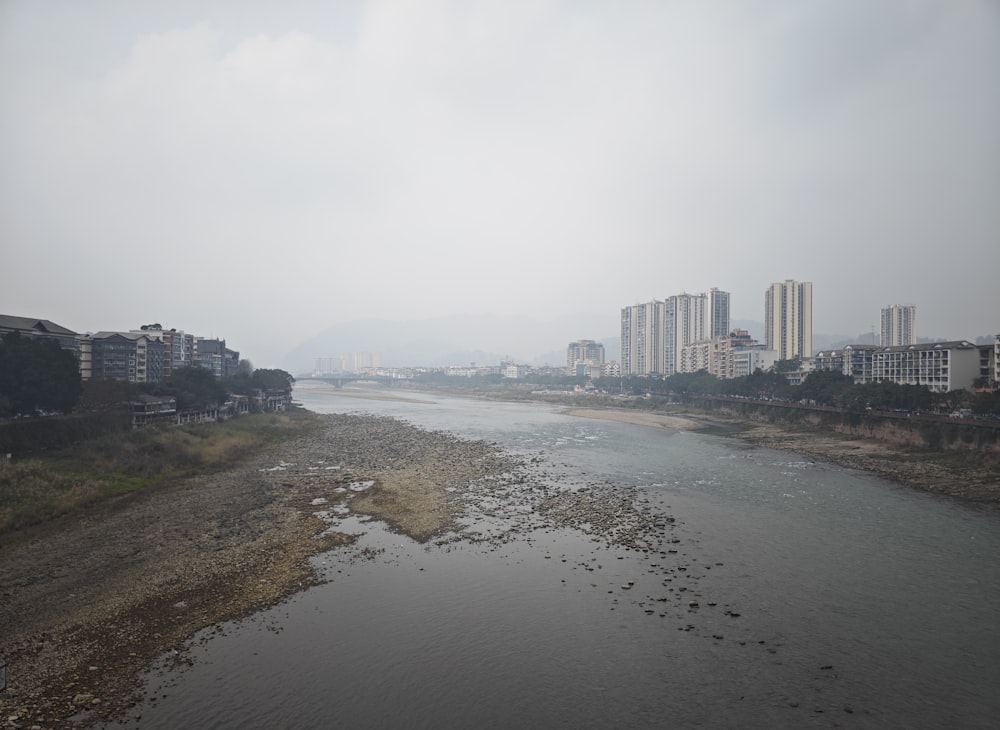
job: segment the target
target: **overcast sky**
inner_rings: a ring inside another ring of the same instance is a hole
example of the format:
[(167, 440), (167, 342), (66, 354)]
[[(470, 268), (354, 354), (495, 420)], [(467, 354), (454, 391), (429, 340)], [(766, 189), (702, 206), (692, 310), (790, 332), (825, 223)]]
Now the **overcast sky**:
[(959, 339), (1000, 332), (1000, 3), (995, 0), (859, 0), (688, 2), (515, 1), (477, 2), (333, 2), (0, 0), (0, 313), (47, 318), (79, 331), (132, 328), (152, 322), (226, 340), (259, 366), (276, 365), (290, 348), (333, 324), (369, 317), (404, 320), (461, 312), (530, 314), (545, 319), (574, 312), (594, 313), (593, 338), (616, 333), (622, 306), (713, 287), (731, 291), (733, 318), (762, 320), (765, 287), (793, 278), (814, 283), (814, 331), (853, 335), (877, 327), (880, 306), (916, 303), (919, 335)]

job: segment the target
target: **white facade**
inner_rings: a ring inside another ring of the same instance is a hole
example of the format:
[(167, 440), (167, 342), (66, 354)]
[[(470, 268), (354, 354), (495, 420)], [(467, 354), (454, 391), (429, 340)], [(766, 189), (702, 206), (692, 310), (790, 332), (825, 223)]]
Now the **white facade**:
[(971, 389), (973, 383), (980, 373), (979, 348), (968, 342), (960, 341), (882, 348), (875, 351), (872, 357), (872, 379), (877, 382), (887, 380), (903, 385), (922, 385), (935, 392), (946, 392), (959, 389)]
[(777, 360), (777, 353), (771, 349), (735, 349), (731, 354), (732, 378), (738, 378), (748, 376), (758, 370), (768, 370), (773, 367)]
[(621, 373), (626, 376), (646, 376), (654, 374), (663, 374), (665, 302), (657, 300), (626, 307), (621, 310)]
[(669, 297), (666, 301), (666, 306), (664, 374), (668, 376), (680, 372), (691, 372), (683, 370), (682, 357), (683, 347), (708, 338), (708, 297), (704, 294), (695, 295), (681, 294)]
[(682, 362), (683, 348), (696, 342), (711, 339), (713, 332), (717, 330), (727, 336), (729, 325), (729, 293), (713, 289), (707, 294), (680, 294), (669, 297), (664, 301), (654, 300), (650, 302), (623, 308), (621, 327), (622, 374), (626, 376), (669, 375), (685, 371)]
[(912, 305), (900, 305), (896, 304), (881, 309), (881, 338), (880, 342), (883, 347), (915, 345), (917, 341), (916, 328), (916, 307)]
[(812, 283), (787, 280), (782, 283), (774, 283), (765, 292), (765, 342), (767, 350), (774, 350), (779, 360), (790, 360), (796, 358), (808, 358), (812, 356)]

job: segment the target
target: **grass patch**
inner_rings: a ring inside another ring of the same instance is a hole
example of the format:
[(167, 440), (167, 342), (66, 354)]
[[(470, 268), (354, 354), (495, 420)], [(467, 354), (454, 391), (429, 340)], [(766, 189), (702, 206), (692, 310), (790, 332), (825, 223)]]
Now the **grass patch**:
[(231, 468), (251, 458), (270, 445), (308, 433), (318, 425), (317, 416), (306, 411), (294, 410), (284, 414), (253, 414), (217, 424), (200, 424), (180, 427), (168, 426), (149, 427), (88, 440), (42, 456), (0, 463), (0, 534), (40, 523), (83, 508), (109, 498), (141, 490), (157, 483)]

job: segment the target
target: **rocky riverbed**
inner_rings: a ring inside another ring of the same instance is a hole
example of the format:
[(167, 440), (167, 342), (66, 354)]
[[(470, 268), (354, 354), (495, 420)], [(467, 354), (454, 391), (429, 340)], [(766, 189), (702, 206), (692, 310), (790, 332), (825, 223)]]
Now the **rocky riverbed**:
[[(503, 542), (540, 524), (573, 526), (613, 543), (641, 549), (653, 522), (633, 499), (617, 490), (592, 484), (567, 494), (548, 484), (539, 459), (510, 457), (493, 444), (427, 431), (393, 419), (364, 415), (326, 415), (319, 430), (271, 449), (239, 468), (137, 493), (37, 528), (27, 539), (9, 544), (0, 555), (0, 662), (7, 661), (7, 690), (0, 695), (0, 727), (43, 728), (96, 725), (122, 714), (142, 700), (139, 674), (164, 655), (184, 662), (186, 641), (197, 631), (251, 615), (319, 581), (309, 557), (351, 543), (356, 537), (338, 531), (332, 513), (367, 515), (418, 541), (479, 540)], [(462, 519), (473, 507), (479, 516), (502, 512), (504, 528), (492, 534)]]

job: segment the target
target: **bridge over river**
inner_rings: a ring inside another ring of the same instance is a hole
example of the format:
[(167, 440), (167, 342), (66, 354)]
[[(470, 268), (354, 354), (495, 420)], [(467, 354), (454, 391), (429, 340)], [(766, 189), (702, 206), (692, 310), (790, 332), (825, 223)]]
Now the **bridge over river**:
[(303, 382), (308, 381), (323, 382), (332, 385), (338, 389), (349, 383), (371, 383), (383, 386), (391, 386), (399, 379), (388, 376), (381, 376), (364, 374), (344, 373), (342, 374), (315, 375), (296, 377), (296, 382)]

